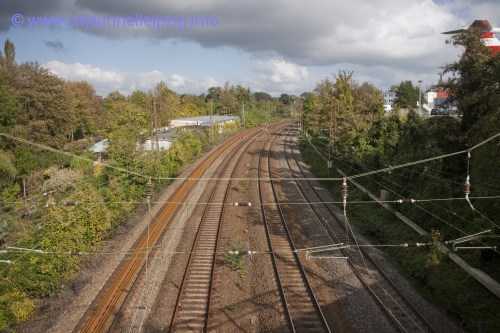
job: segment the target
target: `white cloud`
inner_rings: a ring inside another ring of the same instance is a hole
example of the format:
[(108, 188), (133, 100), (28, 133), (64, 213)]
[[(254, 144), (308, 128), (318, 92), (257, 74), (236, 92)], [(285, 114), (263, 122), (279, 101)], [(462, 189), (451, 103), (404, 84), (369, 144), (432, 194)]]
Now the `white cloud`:
[[(442, 66), (455, 60), (459, 50), (443, 42), (450, 37), (440, 33), (471, 24), (474, 19), (488, 19), (492, 25), (499, 26), (498, 16), (494, 15), (500, 11), (500, 3), (496, 0), (378, 0), (358, 0), (354, 3), (337, 1), (311, 0), (306, 4), (301, 0), (256, 0), (244, 2), (218, 0), (170, 2), (155, 0), (113, 0), (107, 1), (55, 0), (30, 3), (24, 1), (6, 2), (6, 8), (0, 15), (0, 30), (6, 31), (11, 28), (10, 14), (17, 12), (27, 15), (64, 15), (129, 16), (134, 14), (173, 16), (209, 15), (217, 17), (218, 23), (216, 27), (187, 27), (183, 30), (146, 28), (116, 28), (95, 27), (81, 32), (114, 40), (127, 39), (131, 40), (139, 36), (154, 41), (169, 39), (179, 43), (197, 43), (203, 47), (220, 50), (220, 61), (224, 62), (225, 48), (241, 51), (247, 55), (264, 59), (249, 64), (253, 73), (240, 80), (241, 72), (234, 74), (239, 80), (231, 83), (247, 85), (254, 90), (263, 90), (273, 92), (295, 92), (310, 89), (313, 78), (310, 73), (320, 68), (331, 73), (342, 64), (345, 68), (354, 68), (356, 76), (368, 77), (384, 86), (400, 83), (392, 81), (406, 74), (406, 79), (435, 76)], [(190, 65), (181, 61), (174, 67), (181, 73), (162, 73), (158, 71), (139, 73), (130, 71), (103, 69), (79, 63), (69, 65), (52, 61), (47, 64), (55, 72), (66, 78), (87, 80), (96, 85), (96, 89), (101, 93), (115, 89), (126, 92), (136, 89), (149, 89), (162, 79), (176, 91), (199, 92), (218, 84), (214, 77), (189, 78), (181, 74), (184, 66)], [(222, 83), (234, 73), (219, 73)]]
[(275, 59), (270, 59), (265, 61), (259, 60), (254, 62), (251, 66), (254, 74), (245, 80), (247, 85), (249, 85), (254, 90), (259, 91), (257, 90), (265, 91), (272, 94), (275, 94), (287, 91), (294, 91), (303, 89), (304, 85), (309, 79), (309, 74), (307, 68), (287, 61)]
[(179, 93), (185, 92), (194, 93), (199, 93), (204, 92), (211, 86), (217, 85), (217, 81), (211, 77), (207, 77), (199, 79), (187, 78), (177, 74), (173, 74), (168, 77), (159, 71), (155, 70), (148, 72), (130, 72), (115, 70), (106, 70), (87, 64), (76, 63), (67, 64), (55, 60), (47, 62), (44, 66), (53, 73), (67, 80), (76, 81), (87, 81), (93, 85), (99, 95), (105, 96), (112, 91), (119, 91), (124, 94), (127, 95), (136, 90), (140, 90), (147, 91), (154, 88), (160, 81), (166, 82), (169, 87)]
[(185, 81), (183, 77), (177, 74), (172, 74), (174, 75), (171, 75), (168, 81), (169, 85), (170, 86), (175, 89), (180, 87), (184, 87), (185, 85)]

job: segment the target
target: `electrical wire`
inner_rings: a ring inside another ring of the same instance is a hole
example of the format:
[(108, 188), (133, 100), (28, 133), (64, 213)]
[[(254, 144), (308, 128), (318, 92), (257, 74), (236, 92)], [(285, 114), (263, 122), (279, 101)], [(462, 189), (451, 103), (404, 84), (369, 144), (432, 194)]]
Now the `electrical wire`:
[[(354, 179), (370, 175), (389, 171), (420, 164), (461, 154), (471, 151), (500, 136), (500, 132), (466, 150), (459, 151), (419, 160), (371, 171), (360, 174), (349, 176), (348, 179)], [(127, 173), (148, 179), (150, 178), (154, 180), (169, 180), (182, 179), (197, 180), (201, 179), (208, 180), (232, 180), (230, 179), (239, 180), (261, 180), (257, 178), (221, 178), (223, 177), (215, 178), (195, 178), (173, 177), (154, 177), (125, 169), (125, 168), (115, 166), (105, 163), (100, 163), (104, 166), (118, 171)], [(0, 135), (26, 144), (33, 145), (41, 149), (48, 150), (55, 153), (60, 153), (75, 158), (90, 162), (94, 162), (91, 159), (57, 149), (41, 144), (0, 132)], [(342, 178), (309, 178), (300, 180), (305, 180), (309, 179), (314, 180), (342, 180)], [(295, 179), (281, 178), (281, 180), (293, 180)]]

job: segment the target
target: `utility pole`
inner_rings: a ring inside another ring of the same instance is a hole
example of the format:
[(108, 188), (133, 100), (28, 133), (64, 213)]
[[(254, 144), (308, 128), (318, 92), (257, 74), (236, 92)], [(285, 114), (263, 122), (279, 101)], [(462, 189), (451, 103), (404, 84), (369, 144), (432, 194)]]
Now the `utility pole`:
[(156, 151), (159, 152), (159, 141), (158, 134), (156, 128), (158, 127), (157, 124), (157, 115), (156, 102), (156, 98), (153, 98), (153, 105), (154, 123), (154, 130), (156, 145)]
[(419, 99), (419, 106), (418, 104), (419, 110), (418, 110), (419, 112), (417, 113), (421, 114), (421, 86), (422, 80), (418, 80), (419, 86), (419, 97), (418, 95)]
[(213, 131), (212, 114), (212, 97), (210, 100), (210, 113), (209, 122), (210, 130), (209, 141), (211, 141), (213, 136)]
[(147, 183), (146, 186), (146, 190), (145, 194), (147, 202), (149, 215), (149, 219), (147, 229), (147, 233), (146, 254), (145, 260), (146, 268), (146, 279), (148, 276), (148, 272), (149, 274), (148, 267), (149, 247), (150, 246), (149, 241), (150, 243), (150, 226), (152, 219), (151, 206), (150, 201), (151, 197), (153, 194), (153, 187), (151, 178), (149, 178)]
[(150, 112), (150, 134), (151, 148), (152, 152), (154, 150), (154, 146), (153, 139), (155, 122), (154, 117), (155, 119), (154, 112), (155, 97), (153, 96), (152, 98)]
[[(158, 153), (159, 149), (159, 140), (158, 135), (156, 130), (157, 126), (157, 117), (156, 102), (156, 98), (154, 95), (152, 98), (150, 113), (150, 119), (151, 117), (150, 126), (150, 131), (151, 149), (153, 152), (155, 149)], [(155, 148), (155, 143), (152, 141), (155, 140), (156, 144), (156, 150)]]
[(244, 101), (242, 101), (242, 121), (243, 127), (246, 127), (245, 124), (246, 126), (245, 121), (245, 114)]

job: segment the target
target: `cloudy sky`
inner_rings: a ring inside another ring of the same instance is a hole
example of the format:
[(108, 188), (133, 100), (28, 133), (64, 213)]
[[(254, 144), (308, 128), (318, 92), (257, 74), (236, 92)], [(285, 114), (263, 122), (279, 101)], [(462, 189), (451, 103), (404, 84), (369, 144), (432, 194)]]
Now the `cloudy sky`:
[[(439, 33), (470, 25), (474, 19), (487, 19), (493, 26), (500, 27), (500, 3), (496, 0), (356, 0), (351, 2), (334, 0), (256, 0), (248, 1), (226, 0), (143, 0), (2, 0), (0, 4), (0, 43), (8, 38), (15, 43), (17, 62), (36, 61), (67, 80), (84, 80), (93, 84), (99, 94), (104, 96), (115, 89), (127, 94), (137, 89), (149, 90), (162, 80), (172, 89), (181, 93), (200, 93), (212, 86), (223, 86), (226, 82), (247, 86), (253, 91), (266, 91), (276, 96), (282, 93), (297, 94), (314, 89), (315, 84), (324, 78), (341, 70), (352, 70), (359, 82), (368, 81), (383, 90), (404, 80), (422, 81), (422, 89), (436, 82), (442, 66), (455, 60), (460, 50), (444, 43), (448, 36)], [(46, 18), (45, 24), (36, 17)]]

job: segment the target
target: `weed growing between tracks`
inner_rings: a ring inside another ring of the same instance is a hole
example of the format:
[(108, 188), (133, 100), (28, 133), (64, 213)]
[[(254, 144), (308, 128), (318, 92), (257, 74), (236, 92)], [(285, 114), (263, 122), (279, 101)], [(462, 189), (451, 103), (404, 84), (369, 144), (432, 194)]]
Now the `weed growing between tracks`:
[(238, 272), (241, 278), (245, 278), (247, 275), (246, 265), (245, 262), (245, 258), (242, 252), (245, 251), (243, 241), (238, 240), (231, 245), (231, 252), (227, 252), (223, 254), (222, 262), (227, 265), (234, 270)]

